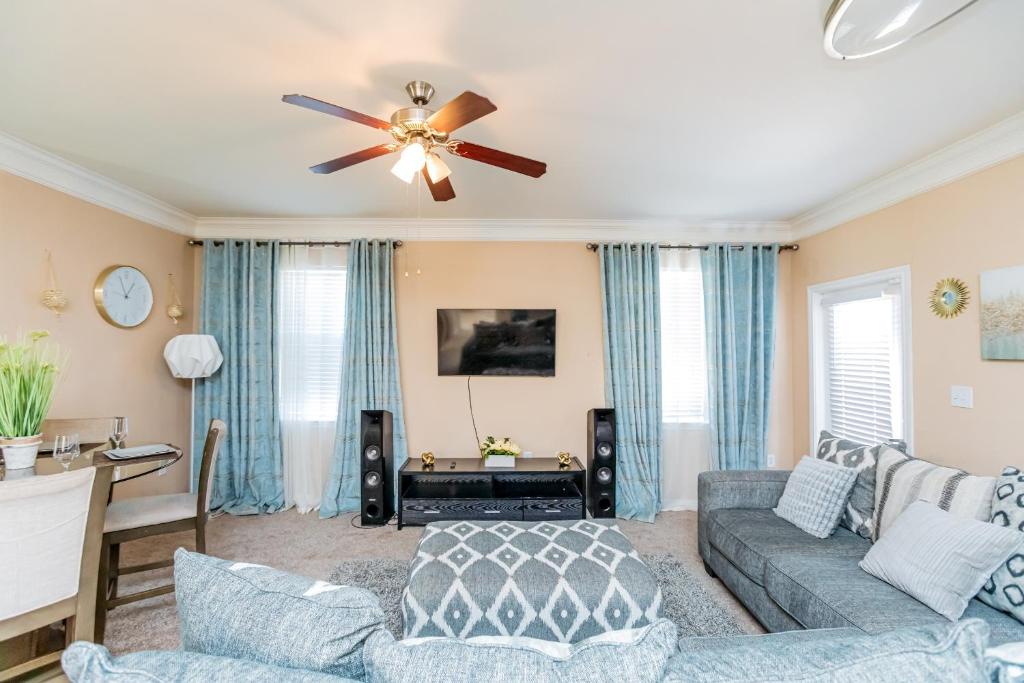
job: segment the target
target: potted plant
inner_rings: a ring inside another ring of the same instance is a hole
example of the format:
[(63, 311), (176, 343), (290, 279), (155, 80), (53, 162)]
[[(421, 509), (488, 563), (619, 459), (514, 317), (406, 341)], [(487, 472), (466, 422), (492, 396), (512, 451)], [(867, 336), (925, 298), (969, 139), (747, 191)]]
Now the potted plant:
[(29, 334), (16, 343), (8, 343), (7, 339), (0, 336), (0, 448), (7, 469), (20, 469), (34, 466), (39, 447), (42, 442), (40, 428), (52, 402), (59, 371), (58, 365), (59, 347), (43, 340), (50, 335), (44, 331), (36, 331)]
[(480, 445), (481, 454), (485, 461), (485, 467), (515, 467), (515, 458), (521, 454), (521, 448), (508, 437), (506, 437), (499, 441), (492, 436), (488, 436)]

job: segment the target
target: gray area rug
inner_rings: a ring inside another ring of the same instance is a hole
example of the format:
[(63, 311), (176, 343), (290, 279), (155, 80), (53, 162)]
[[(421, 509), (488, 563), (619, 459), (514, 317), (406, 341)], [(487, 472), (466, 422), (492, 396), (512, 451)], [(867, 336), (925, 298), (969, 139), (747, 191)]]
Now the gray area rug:
[[(690, 574), (676, 558), (667, 554), (645, 554), (641, 556), (657, 578), (663, 594), (662, 615), (677, 624), (679, 637), (742, 635), (746, 632), (734, 620), (726, 607), (718, 603)], [(401, 605), (401, 593), (407, 581), (409, 562), (392, 559), (351, 560), (340, 563), (332, 572), (327, 580), (333, 583), (363, 587), (376, 594), (387, 617), (387, 627), (398, 639), (403, 637)]]

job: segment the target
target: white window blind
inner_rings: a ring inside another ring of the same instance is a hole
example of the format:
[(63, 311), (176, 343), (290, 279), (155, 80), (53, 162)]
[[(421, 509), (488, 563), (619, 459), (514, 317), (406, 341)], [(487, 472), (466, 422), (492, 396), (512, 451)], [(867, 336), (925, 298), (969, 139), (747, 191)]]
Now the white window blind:
[(699, 257), (696, 250), (662, 250), (660, 266), (660, 299), (663, 423), (707, 423), (707, 376), (703, 289)]
[(831, 293), (822, 298), (824, 349), (823, 359), (824, 384), (823, 388), (825, 428), (836, 435), (863, 443), (873, 444), (894, 438), (904, 438), (903, 420), (902, 315), (899, 291), (892, 284)]
[(340, 387), (346, 280), (346, 273), (342, 265), (310, 266), (281, 270), (279, 292), (279, 323), (281, 403), (282, 419), (286, 421), (311, 421), (334, 422), (337, 416)]

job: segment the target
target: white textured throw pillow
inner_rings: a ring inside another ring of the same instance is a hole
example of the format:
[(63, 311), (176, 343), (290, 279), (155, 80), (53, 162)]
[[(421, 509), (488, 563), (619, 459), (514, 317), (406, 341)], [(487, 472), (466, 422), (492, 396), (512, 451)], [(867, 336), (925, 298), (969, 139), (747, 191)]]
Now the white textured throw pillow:
[(878, 540), (909, 505), (919, 500), (933, 503), (940, 508), (956, 515), (986, 522), (990, 520), (993, 494), (997, 478), (971, 475), (961, 470), (936, 465), (927, 461), (914, 458), (896, 449), (882, 445), (877, 456), (875, 496), (874, 540)]
[(987, 523), (951, 514), (928, 502), (918, 501), (907, 507), (878, 542), (874, 544), (859, 565), (862, 569), (913, 597), (953, 622), (961, 617), (969, 602), (1019, 543), (1019, 533)]
[(827, 538), (834, 532), (844, 512), (846, 504), (858, 475), (857, 470), (805, 455), (799, 462), (787, 481), (782, 497), (774, 511), (778, 516), (817, 538)]

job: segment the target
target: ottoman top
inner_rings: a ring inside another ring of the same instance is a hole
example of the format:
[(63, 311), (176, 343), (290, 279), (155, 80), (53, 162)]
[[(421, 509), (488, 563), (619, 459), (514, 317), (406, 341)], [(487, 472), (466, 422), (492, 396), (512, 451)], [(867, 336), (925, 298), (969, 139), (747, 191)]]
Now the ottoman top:
[(406, 638), (442, 635), (464, 638), (480, 635), (520, 635), (571, 643), (606, 631), (639, 627), (656, 620), (662, 597), (655, 578), (614, 520), (562, 520), (533, 522), (499, 521), (448, 521), (431, 523), (425, 529), (410, 568), (409, 582), (402, 596)]

